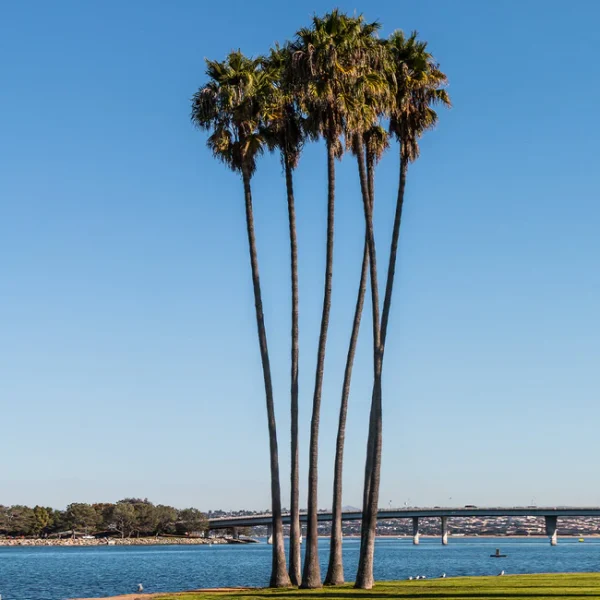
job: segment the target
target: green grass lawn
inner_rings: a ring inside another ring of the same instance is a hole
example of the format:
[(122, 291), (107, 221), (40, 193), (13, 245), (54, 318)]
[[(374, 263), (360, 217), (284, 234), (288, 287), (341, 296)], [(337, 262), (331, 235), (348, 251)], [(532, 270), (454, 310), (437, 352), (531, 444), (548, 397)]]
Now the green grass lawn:
[(312, 591), (259, 589), (217, 593), (209, 592), (162, 596), (158, 600), (213, 600), (228, 598), (255, 600), (299, 600), (306, 597), (313, 599), (324, 598), (328, 600), (357, 598), (382, 599), (403, 598), (412, 599), (493, 600), (506, 598), (513, 600), (545, 600), (553, 598), (575, 599), (582, 598), (600, 598), (600, 574), (554, 574), (451, 578), (419, 581), (380, 582), (370, 591), (356, 591), (349, 585)]

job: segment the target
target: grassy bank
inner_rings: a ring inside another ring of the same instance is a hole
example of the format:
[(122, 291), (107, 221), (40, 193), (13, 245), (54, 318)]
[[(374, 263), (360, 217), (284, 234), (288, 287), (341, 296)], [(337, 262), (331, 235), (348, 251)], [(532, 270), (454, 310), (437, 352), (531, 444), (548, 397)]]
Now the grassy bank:
[(285, 590), (249, 590), (214, 592), (201, 592), (155, 596), (161, 600), (214, 600), (228, 598), (255, 600), (300, 600), (306, 597), (316, 600), (322, 598), (329, 600), (348, 600), (352, 598), (367, 598), (377, 600), (400, 598), (414, 599), (489, 600), (507, 599), (514, 600), (531, 600), (600, 598), (600, 573), (592, 574), (555, 574), (452, 578), (418, 581), (380, 582), (372, 591), (356, 591), (350, 585), (313, 591)]

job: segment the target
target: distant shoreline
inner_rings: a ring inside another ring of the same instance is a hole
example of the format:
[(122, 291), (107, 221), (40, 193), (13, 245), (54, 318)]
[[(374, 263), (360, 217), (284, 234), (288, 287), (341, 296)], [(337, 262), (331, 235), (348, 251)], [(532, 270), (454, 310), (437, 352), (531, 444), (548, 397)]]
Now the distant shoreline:
[[(148, 537), (144, 538), (103, 538), (99, 539), (65, 538), (59, 539), (37, 538), (0, 539), (0, 547), (83, 547), (110, 546), (145, 546), (168, 545), (210, 545), (214, 544), (221, 545), (229, 543), (226, 538), (166, 538)], [(483, 534), (479, 535), (468, 535), (450, 536), (450, 540), (469, 539), (547, 539), (546, 535), (542, 534), (528, 535), (504, 535)], [(566, 534), (559, 535), (559, 539), (592, 538), (599, 538), (600, 534)], [(402, 539), (411, 540), (413, 535), (378, 535), (377, 539)], [(438, 539), (442, 536), (430, 534), (426, 535), (421, 534), (419, 539)], [(346, 535), (345, 538), (352, 539), (359, 539), (360, 535)], [(319, 536), (320, 539), (329, 539), (329, 536)]]

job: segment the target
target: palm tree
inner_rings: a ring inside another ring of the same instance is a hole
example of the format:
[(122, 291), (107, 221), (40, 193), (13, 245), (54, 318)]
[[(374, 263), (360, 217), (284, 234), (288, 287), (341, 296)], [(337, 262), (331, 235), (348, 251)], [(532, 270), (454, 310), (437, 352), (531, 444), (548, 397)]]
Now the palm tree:
[[(380, 116), (386, 116), (391, 100), (390, 87), (386, 78), (387, 72), (390, 67), (386, 45), (374, 37), (377, 26), (369, 31), (364, 31), (355, 39), (356, 46), (361, 48), (362, 61), (353, 88), (353, 109), (346, 119), (347, 142), (357, 159), (365, 219), (366, 237), (371, 284), (373, 347), (375, 382), (380, 378), (382, 359), (380, 332), (378, 278), (373, 218), (374, 196), (374, 164), (387, 145), (387, 136), (381, 135), (382, 129), (378, 122)], [(370, 495), (369, 483), (371, 479), (369, 459), (366, 461), (361, 548), (361, 554), (375, 542), (366, 537), (367, 529), (364, 523), (369, 523), (368, 502)], [(333, 543), (333, 558), (331, 562), (331, 580), (343, 581), (343, 569), (341, 565), (341, 545), (334, 538)], [(372, 438), (371, 429), (376, 423), (375, 419), (377, 402), (372, 402), (369, 439)]]
[(318, 556), (318, 505), (317, 498), (318, 476), (318, 443), (321, 399), (324, 365), (331, 300), (333, 265), (335, 186), (335, 159), (341, 157), (343, 150), (340, 138), (344, 130), (345, 122), (352, 100), (350, 83), (356, 78), (356, 68), (362, 61), (361, 48), (355, 45), (356, 35), (366, 26), (362, 17), (351, 18), (334, 9), (322, 18), (314, 16), (311, 28), (300, 29), (291, 47), (294, 74), (300, 106), (307, 116), (307, 130), (312, 137), (322, 136), (326, 143), (328, 183), (326, 263), (324, 297), (317, 360), (310, 433), (307, 531), (306, 552), (302, 582), (302, 588), (317, 588), (322, 586)]
[(212, 132), (208, 139), (208, 145), (215, 157), (223, 162), (233, 171), (241, 174), (243, 184), (248, 238), (259, 344), (264, 378), (270, 450), (271, 489), (273, 540), (272, 570), (270, 582), (271, 587), (285, 587), (291, 584), (286, 568), (282, 521), (277, 438), (272, 383), (262, 300), (254, 226), (251, 184), (251, 179), (256, 169), (256, 160), (264, 150), (265, 141), (260, 132), (260, 125), (263, 118), (262, 110), (271, 88), (270, 78), (261, 68), (261, 59), (250, 59), (238, 51), (230, 53), (225, 62), (207, 61), (207, 74), (210, 81), (193, 96), (191, 119), (199, 128)]
[(382, 371), (384, 350), (390, 311), (405, 185), (408, 164), (419, 156), (418, 138), (428, 129), (434, 126), (438, 116), (430, 106), (439, 103), (450, 106), (448, 94), (441, 86), (446, 83), (446, 78), (426, 49), (426, 43), (418, 41), (416, 32), (406, 39), (401, 32), (395, 32), (387, 43), (393, 66), (391, 86), (395, 94), (391, 109), (390, 130), (400, 142), (400, 178), (384, 301), (381, 318), (379, 355), (375, 370), (366, 464), (361, 547), (358, 569), (355, 586), (362, 589), (371, 589), (373, 585), (373, 560), (379, 492), (382, 445)]
[(332, 526), (330, 538), (330, 548), (328, 569), (325, 580), (325, 585), (340, 585), (344, 583), (344, 578), (342, 548), (342, 487), (345, 434), (350, 388), (354, 361), (366, 291), (369, 265), (368, 243), (365, 237), (360, 280), (344, 374), (340, 407), (334, 468), (332, 519)]
[[(374, 35), (380, 26), (376, 23), (370, 25), (362, 25), (354, 40), (355, 51), (362, 59), (356, 63), (352, 92), (351, 110), (346, 117), (346, 145), (356, 157), (365, 217), (366, 231), (360, 282), (346, 367), (340, 409), (334, 471), (334, 489), (332, 526), (329, 565), (325, 583), (329, 585), (337, 585), (344, 582), (342, 549), (342, 488), (343, 456), (348, 398), (356, 343), (359, 330), (369, 267), (371, 274), (371, 281), (374, 349), (377, 347), (379, 332), (379, 302), (377, 280), (377, 270), (372, 215), (374, 199), (374, 163), (381, 157), (387, 142), (377, 148), (376, 133), (381, 128), (376, 122), (389, 101), (387, 83), (383, 74), (386, 67), (386, 49)], [(370, 142), (367, 150), (366, 140)]]
[(439, 104), (448, 108), (451, 107), (450, 97), (444, 87), (447, 83), (447, 76), (442, 72), (432, 56), (427, 50), (427, 43), (418, 40), (415, 31), (407, 39), (401, 31), (396, 31), (389, 39), (388, 46), (395, 69), (397, 85), (390, 123), (390, 131), (399, 142), (400, 154), (400, 179), (392, 239), (384, 303), (382, 314), (382, 341), (385, 345), (393, 287), (398, 243), (408, 165), (420, 156), (418, 141), (424, 132), (435, 127), (438, 117), (432, 106)]
[[(370, 268), (372, 308), (374, 380), (376, 384), (380, 377), (382, 362), (382, 356), (380, 338), (380, 329), (378, 279), (373, 218), (373, 205), (370, 200), (369, 179), (366, 169), (366, 155), (364, 143), (364, 131), (359, 128), (352, 138), (358, 160), (359, 171), (363, 193), (363, 201)], [(361, 540), (360, 557), (369, 552), (374, 543), (367, 534), (370, 521), (369, 504), (371, 490), (367, 482), (371, 482), (369, 459), (368, 453), (365, 471), (365, 483), (363, 495), (363, 512), (361, 526)], [(368, 448), (372, 435), (372, 429), (376, 422), (378, 401), (373, 397), (370, 418)], [(359, 560), (359, 570), (357, 574), (357, 583), (361, 576), (362, 561)], [(366, 103), (361, 106), (369, 108)]]
[(298, 426), (299, 316), (298, 258), (293, 173), (298, 163), (304, 139), (303, 120), (295, 99), (290, 77), (291, 55), (289, 48), (281, 48), (275, 46), (263, 68), (269, 72), (273, 85), (269, 120), (265, 122), (263, 131), (270, 149), (279, 151), (285, 174), (288, 210), (291, 266), (291, 420), (290, 521), (289, 575), (292, 585), (301, 585), (301, 554), (300, 543), (301, 531), (299, 513), (299, 471)]
[[(330, 541), (329, 565), (325, 581), (325, 585), (340, 585), (344, 583), (342, 544), (342, 484), (346, 420), (353, 367), (367, 285), (369, 266), (369, 250), (368, 241), (365, 235), (361, 273), (344, 375), (340, 408), (334, 469), (332, 520), (332, 527)], [(379, 160), (388, 146), (386, 130), (379, 126), (374, 126), (363, 135), (364, 141), (367, 177), (367, 186), (370, 204), (374, 207), (374, 166)]]

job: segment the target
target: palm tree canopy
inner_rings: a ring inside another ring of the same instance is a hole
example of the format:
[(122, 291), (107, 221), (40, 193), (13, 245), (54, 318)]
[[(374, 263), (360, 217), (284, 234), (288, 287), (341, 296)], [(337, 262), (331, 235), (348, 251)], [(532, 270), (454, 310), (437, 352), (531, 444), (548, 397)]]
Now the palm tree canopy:
[(385, 128), (379, 124), (376, 124), (369, 128), (363, 135), (365, 146), (368, 156), (372, 157), (374, 164), (377, 164), (381, 159), (384, 153), (389, 148), (389, 135)]
[(265, 105), (261, 132), (267, 145), (271, 151), (278, 149), (289, 165), (293, 168), (297, 166), (302, 148), (305, 140), (305, 120), (298, 104), (293, 85), (292, 66), (292, 54), (288, 44), (282, 48), (277, 45), (270, 52), (269, 56), (263, 60), (263, 69), (271, 85), (270, 93)]
[(434, 127), (437, 122), (437, 112), (431, 107), (437, 104), (451, 107), (450, 99), (445, 87), (448, 78), (441, 70), (431, 54), (427, 49), (427, 43), (417, 39), (417, 32), (413, 32), (407, 38), (402, 31), (395, 31), (388, 40), (388, 49), (393, 66), (393, 76), (395, 88), (395, 96), (390, 119), (390, 132), (396, 136), (402, 147), (402, 156), (409, 161), (414, 161), (419, 155), (418, 140), (425, 131)]
[(350, 17), (336, 9), (322, 17), (313, 17), (312, 27), (300, 29), (290, 47), (292, 55), (292, 72), (300, 105), (307, 118), (307, 131), (313, 138), (321, 135), (332, 145), (337, 156), (341, 156), (343, 149), (339, 139), (345, 130), (347, 121), (356, 111), (356, 87), (358, 78), (366, 73), (366, 68), (371, 57), (372, 49), (376, 44), (376, 34), (380, 27), (377, 22), (367, 23), (362, 16)]
[(256, 159), (263, 153), (265, 141), (260, 131), (260, 122), (264, 118), (263, 108), (272, 88), (272, 82), (268, 73), (261, 68), (263, 59), (246, 57), (241, 51), (235, 51), (230, 53), (224, 61), (206, 61), (209, 80), (193, 97), (191, 118), (194, 124), (200, 128), (212, 132), (207, 141), (208, 146), (216, 157), (234, 171), (241, 171), (245, 167), (251, 176), (256, 168)]

